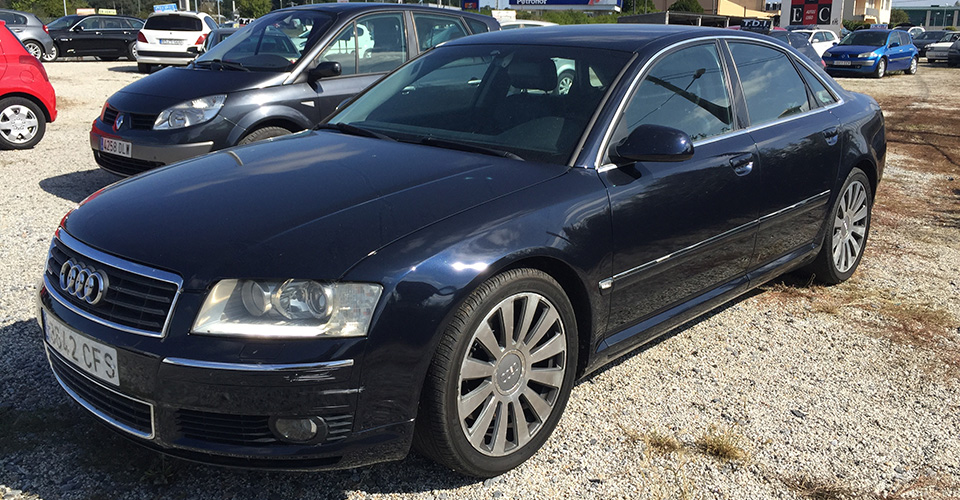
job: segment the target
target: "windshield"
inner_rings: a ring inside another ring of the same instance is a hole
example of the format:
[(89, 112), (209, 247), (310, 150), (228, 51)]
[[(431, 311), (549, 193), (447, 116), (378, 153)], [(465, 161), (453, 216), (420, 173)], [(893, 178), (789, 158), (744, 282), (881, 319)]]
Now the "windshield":
[(957, 35), (953, 34), (948, 34), (943, 36), (943, 37), (939, 39), (939, 42), (951, 42), (955, 40), (956, 40)]
[(79, 18), (79, 16), (66, 16), (57, 19), (47, 25), (48, 29), (52, 30), (67, 29), (71, 27)]
[(918, 35), (914, 40), (938, 40), (944, 36), (944, 32), (940, 31), (928, 31)]
[(850, 34), (841, 41), (839, 45), (852, 45), (878, 47), (887, 45), (888, 32), (876, 31), (857, 31)]
[[(201, 56), (195, 61), (194, 65), (201, 68), (216, 65), (218, 69), (225, 68), (241, 68), (253, 71), (286, 72), (290, 70), (322, 37), (333, 20), (328, 14), (314, 11), (279, 11), (264, 16), (233, 34)], [(218, 63), (230, 63), (229, 67)]]
[(388, 76), (332, 118), (329, 125), (341, 124), (385, 135), (396, 140), (475, 151), (481, 148), (530, 161), (567, 164), (603, 97), (630, 58), (630, 52), (555, 46), (537, 46), (455, 45), (438, 47)]

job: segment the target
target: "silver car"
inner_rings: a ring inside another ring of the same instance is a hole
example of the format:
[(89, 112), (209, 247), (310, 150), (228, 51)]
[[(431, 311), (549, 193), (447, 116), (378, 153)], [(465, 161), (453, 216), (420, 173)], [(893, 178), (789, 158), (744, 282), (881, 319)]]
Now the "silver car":
[(46, 26), (34, 14), (12, 10), (0, 9), (0, 20), (5, 21), (7, 26), (20, 40), (28, 52), (39, 59), (45, 54), (49, 52), (53, 49), (53, 40), (48, 34)]

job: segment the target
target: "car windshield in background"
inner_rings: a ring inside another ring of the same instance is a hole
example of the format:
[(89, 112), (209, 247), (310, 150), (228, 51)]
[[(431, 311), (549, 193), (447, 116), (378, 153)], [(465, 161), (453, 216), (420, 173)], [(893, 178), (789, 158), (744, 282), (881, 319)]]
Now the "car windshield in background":
[(918, 41), (923, 40), (938, 40), (942, 38), (945, 32), (942, 31), (928, 31), (921, 34), (914, 39)]
[(870, 31), (859, 31), (852, 33), (842, 40), (839, 45), (853, 45), (879, 47), (887, 44), (888, 32)]
[(70, 28), (81, 16), (66, 16), (57, 19), (47, 25), (49, 30), (57, 30)]
[(218, 69), (243, 69), (253, 71), (287, 71), (297, 63), (302, 55), (308, 53), (326, 31), (331, 22), (331, 17), (325, 13), (313, 11), (295, 11), (270, 14), (259, 19), (215, 46), (195, 61), (195, 66), (202, 68), (208, 66)]
[(162, 16), (151, 17), (147, 19), (143, 29), (162, 31), (202, 31), (203, 27), (201, 19), (189, 16), (169, 15), (160, 15)]
[[(550, 46), (454, 46), (440, 47), (395, 72), (332, 118), (329, 124), (346, 131), (349, 127), (377, 133), (401, 141), (521, 158), (525, 160), (566, 164), (602, 98), (630, 57), (630, 53), (606, 50)], [(560, 87), (558, 74), (574, 74), (573, 85)]]

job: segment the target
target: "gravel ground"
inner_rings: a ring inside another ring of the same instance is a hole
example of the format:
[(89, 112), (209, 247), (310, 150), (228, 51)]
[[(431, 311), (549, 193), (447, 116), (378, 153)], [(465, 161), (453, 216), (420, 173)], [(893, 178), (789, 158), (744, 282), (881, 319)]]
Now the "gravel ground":
[(131, 62), (84, 62), (47, 63), (47, 70), (58, 93), (59, 120), (49, 126), (46, 137), (33, 151), (0, 152), (0, 481), (0, 499), (175, 498), (208, 499), (361, 498), (957, 498), (960, 494), (960, 400), (957, 393), (960, 362), (960, 201), (960, 135), (955, 126), (960, 99), (954, 90), (960, 71), (922, 64), (918, 76), (895, 75), (882, 80), (842, 79), (843, 86), (874, 95), (886, 110), (890, 143), (888, 169), (879, 193), (870, 245), (860, 270), (851, 281), (832, 288), (810, 287), (791, 278), (764, 287), (638, 351), (578, 383), (557, 432), (534, 458), (513, 472), (483, 482), (461, 477), (413, 454), (402, 462), (328, 473), (270, 473), (222, 469), (165, 458), (116, 436), (66, 397), (48, 370), (35, 317), (34, 297), (48, 243), (61, 216), (85, 196), (117, 179), (95, 168), (87, 133), (106, 96), (140, 77)]

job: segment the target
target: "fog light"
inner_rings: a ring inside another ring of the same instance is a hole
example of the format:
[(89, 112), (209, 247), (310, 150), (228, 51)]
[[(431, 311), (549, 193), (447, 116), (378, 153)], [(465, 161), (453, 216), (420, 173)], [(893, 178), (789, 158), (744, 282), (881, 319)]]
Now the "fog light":
[(321, 441), (327, 436), (327, 426), (323, 419), (319, 417), (275, 417), (271, 420), (270, 427), (274, 434), (280, 439), (288, 442), (300, 444), (313, 444)]

